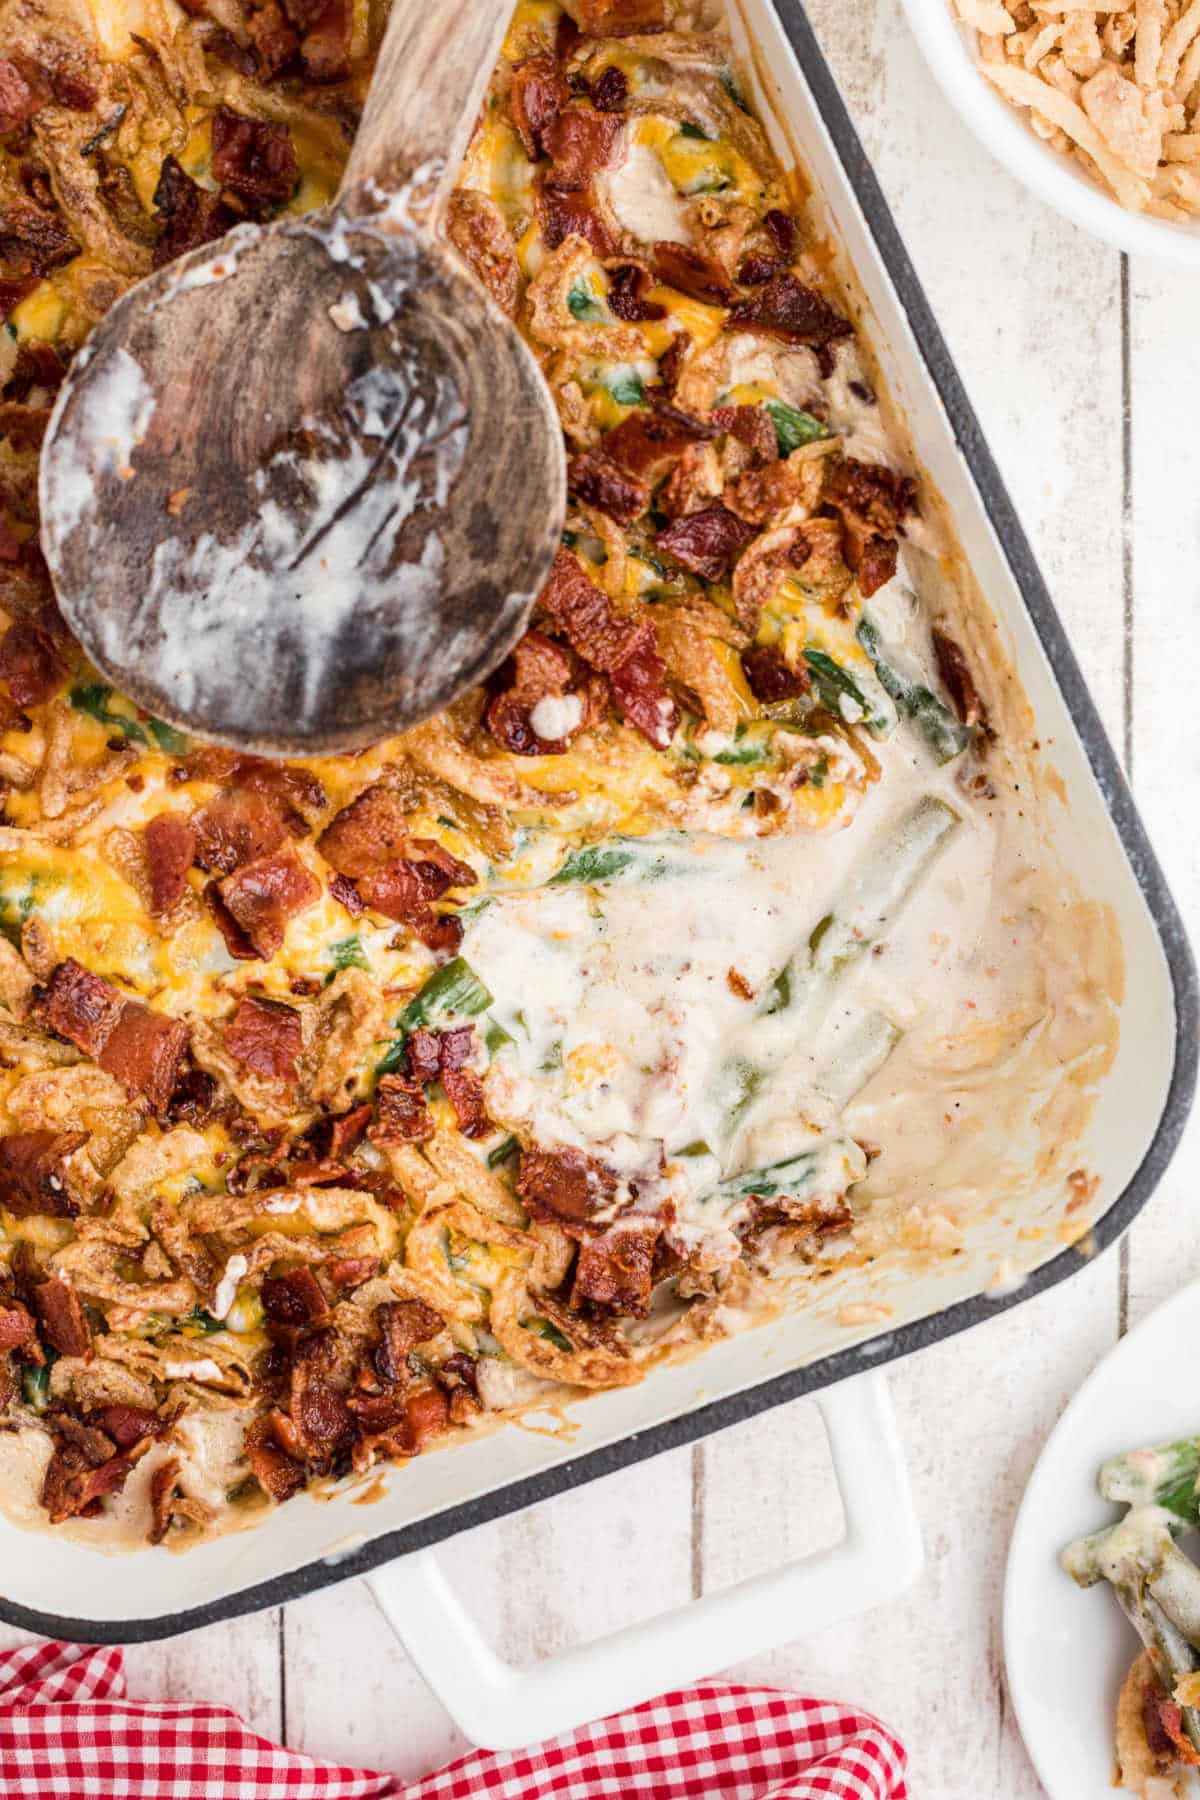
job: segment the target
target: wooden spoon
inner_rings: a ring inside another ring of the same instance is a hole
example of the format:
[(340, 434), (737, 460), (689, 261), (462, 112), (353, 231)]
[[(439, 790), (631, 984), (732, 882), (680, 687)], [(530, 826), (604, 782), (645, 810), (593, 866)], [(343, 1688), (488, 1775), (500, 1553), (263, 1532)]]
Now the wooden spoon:
[(433, 227), (465, 149), (513, 0), (395, 0), (357, 138), (337, 198), (327, 209), (261, 226), (245, 224), (150, 276), (115, 304), (73, 364), (52, 418), (41, 469), (42, 542), (65, 618), (104, 675), (150, 713), (207, 739), (280, 755), (353, 749), (426, 718), (496, 667), (520, 635), (558, 544), (566, 493), (562, 439), (552, 400), (528, 348)]

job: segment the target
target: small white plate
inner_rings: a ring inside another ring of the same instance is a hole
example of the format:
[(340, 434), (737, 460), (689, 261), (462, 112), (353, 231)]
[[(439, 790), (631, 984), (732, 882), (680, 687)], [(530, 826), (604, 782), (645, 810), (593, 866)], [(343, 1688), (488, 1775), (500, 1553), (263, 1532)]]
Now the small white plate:
[(1057, 1556), (1064, 1544), (1119, 1517), (1121, 1512), (1098, 1497), (1095, 1474), (1106, 1457), (1128, 1449), (1200, 1433), (1200, 1384), (1187, 1380), (1200, 1336), (1200, 1283), (1193, 1283), (1167, 1301), (1117, 1344), (1081, 1386), (1047, 1440), (1030, 1479), (1015, 1524), (1008, 1557), (1004, 1602), (1004, 1649), (1009, 1689), (1024, 1741), (1042, 1783), (1053, 1800), (1113, 1800), (1115, 1708), (1120, 1685), (1140, 1645), (1106, 1582), (1081, 1591), (1059, 1567)]

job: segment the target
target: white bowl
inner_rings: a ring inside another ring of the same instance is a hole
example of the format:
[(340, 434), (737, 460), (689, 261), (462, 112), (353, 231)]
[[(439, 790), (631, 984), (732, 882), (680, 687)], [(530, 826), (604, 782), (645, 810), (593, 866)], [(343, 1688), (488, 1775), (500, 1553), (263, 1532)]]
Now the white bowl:
[(1075, 224), (1120, 250), (1200, 270), (1200, 221), (1180, 223), (1130, 211), (1103, 192), (1075, 160), (1051, 148), (1030, 129), (1025, 114), (996, 91), (977, 66), (974, 30), (959, 21), (951, 0), (902, 0), (911, 28), (934, 77), (961, 118), (999, 162), (1038, 197)]

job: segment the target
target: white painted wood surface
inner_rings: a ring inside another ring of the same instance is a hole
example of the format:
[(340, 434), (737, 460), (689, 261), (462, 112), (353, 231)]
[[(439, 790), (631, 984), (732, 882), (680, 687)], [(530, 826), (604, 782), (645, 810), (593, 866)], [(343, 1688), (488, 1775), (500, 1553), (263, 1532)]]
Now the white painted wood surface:
[[(1185, 912), (1200, 923), (1200, 727), (1190, 700), (1200, 538), (1200, 432), (1196, 431), (1198, 280), (1126, 261), (1057, 219), (990, 162), (939, 97), (891, 0), (808, 0), (812, 16), (1030, 536)], [(1123, 1248), (1053, 1292), (895, 1368), (891, 1380), (910, 1453), (926, 1537), (927, 1573), (906, 1599), (864, 1619), (796, 1643), (735, 1672), (862, 1703), (883, 1715), (907, 1741), (918, 1800), (1026, 1800), (1041, 1793), (1007, 1706), (1000, 1651), (999, 1600), (1007, 1536), (1023, 1484), (1045, 1434), (1077, 1383), (1126, 1325), (1200, 1269), (1194, 1196), (1200, 1174), (1200, 1127), (1195, 1128)], [(581, 1640), (835, 1539), (840, 1523), (815, 1407), (805, 1401), (460, 1539), (444, 1555), (470, 1575), (485, 1622), (520, 1661)], [(406, 1661), (361, 1582), (349, 1582), (285, 1609), (127, 1652), (131, 1694), (228, 1702), (261, 1730), (311, 1754), (418, 1775), (461, 1749), (453, 1728)]]

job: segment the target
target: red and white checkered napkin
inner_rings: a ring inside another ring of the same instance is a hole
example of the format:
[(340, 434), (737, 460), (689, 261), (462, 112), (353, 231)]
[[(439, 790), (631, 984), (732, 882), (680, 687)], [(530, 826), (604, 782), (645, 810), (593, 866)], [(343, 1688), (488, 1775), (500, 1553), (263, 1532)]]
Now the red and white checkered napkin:
[(39, 1642), (0, 1655), (0, 1793), (7, 1800), (258, 1800), (606, 1800), (643, 1795), (661, 1800), (909, 1800), (905, 1753), (895, 1738), (871, 1715), (781, 1691), (708, 1684), (660, 1699), (521, 1753), (475, 1751), (418, 1782), (405, 1785), (386, 1775), (316, 1762), (255, 1735), (227, 1708), (181, 1702), (154, 1704), (127, 1701), (121, 1650)]

